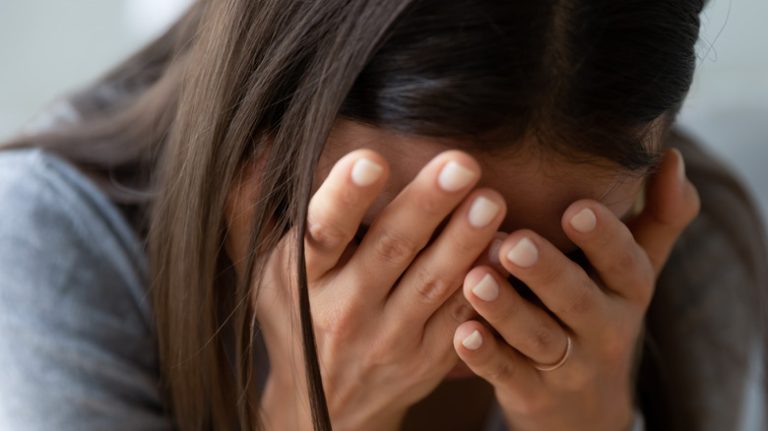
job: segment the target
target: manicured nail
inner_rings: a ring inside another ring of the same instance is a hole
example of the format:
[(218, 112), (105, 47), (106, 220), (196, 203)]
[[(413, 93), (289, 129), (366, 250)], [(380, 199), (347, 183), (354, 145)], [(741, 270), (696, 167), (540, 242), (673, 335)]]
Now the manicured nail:
[(678, 178), (682, 184), (683, 183), (684, 183), (686, 179), (685, 164), (684, 159), (682, 154), (679, 150), (675, 149), (675, 151), (677, 151), (679, 158), (680, 163), (678, 165)]
[(471, 170), (462, 166), (462, 165), (455, 161), (449, 161), (442, 169), (438, 178), (438, 183), (443, 190), (451, 192), (460, 190), (467, 186), (475, 178), (476, 174)]
[(495, 217), (499, 211), (499, 205), (485, 197), (481, 196), (476, 198), (471, 207), (468, 214), (469, 223), (476, 228), (481, 228), (487, 226)]
[(494, 300), (498, 297), (499, 291), (499, 287), (495, 280), (490, 274), (486, 274), (472, 289), (472, 291), (476, 296), (485, 301), (489, 302)]
[(518, 241), (516, 245), (508, 251), (506, 256), (509, 261), (520, 267), (529, 267), (534, 265), (538, 259), (538, 251), (533, 242), (526, 237), (524, 237)]
[(571, 218), (570, 221), (571, 226), (576, 230), (582, 233), (590, 232), (595, 229), (596, 223), (596, 218), (595, 214), (592, 210), (588, 208), (584, 208)]
[(479, 331), (475, 330), (462, 341), (462, 345), (466, 348), (472, 350), (477, 350), (482, 344), (482, 337), (479, 332)]
[(495, 238), (489, 248), (489, 259), (492, 264), (499, 265), (500, 263), (498, 255), (500, 247), (503, 243), (503, 239)]
[(383, 167), (373, 161), (363, 158), (356, 160), (351, 173), (351, 180), (357, 185), (363, 187), (368, 186), (376, 182), (380, 177), (383, 171)]

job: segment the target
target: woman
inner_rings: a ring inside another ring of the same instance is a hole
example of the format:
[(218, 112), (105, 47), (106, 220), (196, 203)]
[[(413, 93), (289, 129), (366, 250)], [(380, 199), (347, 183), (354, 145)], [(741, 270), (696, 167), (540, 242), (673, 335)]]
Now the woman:
[(169, 32), (92, 87), (70, 98), (78, 119), (5, 144), (0, 197), (11, 215), (2, 222), (3, 324), (2, 423), (10, 428), (67, 429), (505, 429), (748, 429), (759, 418), (764, 384), (752, 376), (762, 370), (765, 236), (751, 201), (730, 174), (696, 145), (669, 130), (692, 81), (702, 1), (596, 2), (373, 0), (321, 2), (210, 0), (198, 2)]

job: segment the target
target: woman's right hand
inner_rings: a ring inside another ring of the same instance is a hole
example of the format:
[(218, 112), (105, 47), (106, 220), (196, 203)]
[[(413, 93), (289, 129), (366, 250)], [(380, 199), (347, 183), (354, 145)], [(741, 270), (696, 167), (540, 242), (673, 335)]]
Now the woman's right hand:
[[(352, 151), (337, 162), (310, 201), (305, 249), (309, 292), (319, 359), (328, 407), (335, 430), (397, 430), (408, 408), (432, 392), (458, 361), (451, 342), (457, 327), (475, 314), (459, 290), (465, 276), (493, 240), (507, 210), (501, 194), (489, 189), (473, 189), (480, 176), (480, 166), (465, 153), (451, 149), (438, 155), (378, 214), (359, 246), (353, 240), (366, 212), (384, 187), (389, 171), (385, 159), (369, 149)], [(295, 229), (288, 233), (272, 253), (257, 301), (257, 314), (270, 359), (271, 369), (262, 404), (270, 429), (312, 429), (300, 330), (294, 260), (288, 258), (295, 245)], [(437, 237), (431, 240), (436, 229), (450, 215), (449, 220)], [(298, 419), (299, 423), (288, 424), (283, 421)]]

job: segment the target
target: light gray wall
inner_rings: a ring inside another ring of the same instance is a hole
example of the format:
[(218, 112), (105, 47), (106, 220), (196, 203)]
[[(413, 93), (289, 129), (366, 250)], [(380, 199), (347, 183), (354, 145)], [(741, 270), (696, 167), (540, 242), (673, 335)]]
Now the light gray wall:
[[(153, 36), (169, 22), (189, 0), (0, 0), (0, 139), (11, 134), (40, 110), (55, 96), (89, 81)], [(691, 132), (725, 159), (744, 179), (762, 206), (764, 214), (768, 214), (768, 126), (768, 2), (764, 0), (713, 0), (703, 15), (702, 37), (698, 46), (699, 62), (696, 78), (680, 120), (681, 125)]]
[(708, 145), (737, 171), (747, 183), (762, 208), (764, 219), (768, 220), (768, 133), (768, 24), (768, 0), (712, 0), (702, 16), (703, 28), (698, 46), (699, 62), (695, 80), (680, 119), (680, 124), (703, 142)]
[(104, 72), (161, 31), (189, 0), (0, 0), (0, 139), (10, 135), (48, 105), (52, 99), (79, 86), (84, 85)]

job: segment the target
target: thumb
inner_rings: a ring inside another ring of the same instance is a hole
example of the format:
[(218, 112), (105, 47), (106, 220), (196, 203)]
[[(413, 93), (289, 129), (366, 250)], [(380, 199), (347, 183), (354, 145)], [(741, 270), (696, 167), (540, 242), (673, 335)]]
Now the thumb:
[(657, 170), (648, 181), (645, 191), (645, 207), (639, 215), (627, 222), (628, 226), (637, 242), (646, 252), (653, 266), (656, 276), (660, 273), (669, 256), (674, 245), (680, 235), (688, 225), (698, 215), (700, 208), (700, 200), (699, 195), (695, 187), (686, 177), (683, 157), (679, 150), (670, 148), (665, 151), (664, 157)]

